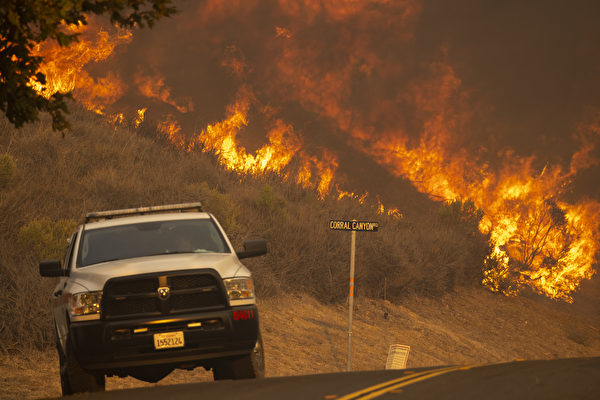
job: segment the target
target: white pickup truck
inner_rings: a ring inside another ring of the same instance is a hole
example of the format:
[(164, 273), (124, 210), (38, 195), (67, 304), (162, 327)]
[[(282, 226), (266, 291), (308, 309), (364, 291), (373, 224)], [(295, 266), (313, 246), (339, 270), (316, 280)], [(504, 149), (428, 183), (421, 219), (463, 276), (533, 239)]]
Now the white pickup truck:
[(149, 382), (157, 382), (176, 368), (191, 369), (200, 366), (213, 371), (214, 380), (264, 377), (264, 357), (253, 283), (250, 271), (239, 260), (243, 258), (264, 255), (267, 251), (266, 242), (261, 239), (244, 242), (244, 251), (235, 252), (224, 231), (212, 214), (202, 211), (200, 203), (181, 204), (89, 213), (84, 222), (71, 237), (63, 262), (56, 260), (40, 262), (40, 274), (45, 277), (60, 277), (52, 297), (63, 394), (105, 390), (105, 376), (131, 376)]

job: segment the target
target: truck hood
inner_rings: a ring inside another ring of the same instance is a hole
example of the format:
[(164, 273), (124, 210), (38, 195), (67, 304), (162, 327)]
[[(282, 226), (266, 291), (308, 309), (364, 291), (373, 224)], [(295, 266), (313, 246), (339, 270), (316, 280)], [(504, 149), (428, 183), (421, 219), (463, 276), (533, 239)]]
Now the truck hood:
[(72, 284), (78, 284), (71, 289), (75, 290), (80, 285), (90, 291), (97, 290), (102, 290), (106, 281), (111, 278), (158, 272), (165, 272), (191, 269), (211, 268), (217, 271), (223, 279), (239, 276), (251, 276), (250, 272), (239, 260), (235, 254), (209, 253), (186, 253), (182, 254), (159, 255), (107, 262), (85, 267), (79, 268), (71, 272), (70, 278)]

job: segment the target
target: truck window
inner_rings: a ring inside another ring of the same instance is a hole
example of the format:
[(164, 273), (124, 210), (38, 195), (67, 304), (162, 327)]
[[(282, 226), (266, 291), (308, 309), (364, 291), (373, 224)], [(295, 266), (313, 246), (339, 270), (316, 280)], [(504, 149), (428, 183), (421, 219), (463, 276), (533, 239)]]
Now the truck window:
[(150, 222), (117, 226), (84, 231), (80, 244), (77, 263), (78, 268), (109, 261), (165, 254), (188, 253), (232, 253), (219, 230), (211, 219), (192, 219), (190, 220), (178, 220)]

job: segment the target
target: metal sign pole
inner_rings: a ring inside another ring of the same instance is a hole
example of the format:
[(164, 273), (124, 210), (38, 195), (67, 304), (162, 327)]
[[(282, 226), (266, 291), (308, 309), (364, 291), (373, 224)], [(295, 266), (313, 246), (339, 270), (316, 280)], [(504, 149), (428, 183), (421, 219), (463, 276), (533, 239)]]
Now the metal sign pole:
[(377, 232), (379, 227), (378, 222), (371, 221), (343, 220), (329, 220), (329, 226), (331, 230), (351, 231), (351, 252), (348, 305), (349, 305), (348, 318), (348, 341), (347, 364), (347, 371), (351, 371), (352, 330), (353, 307), (354, 299), (354, 285), (355, 263), (355, 253), (356, 231), (367, 232)]
[(351, 233), (351, 254), (350, 267), (349, 290), (349, 304), (348, 327), (348, 343), (347, 366), (347, 371), (351, 371), (351, 358), (352, 336), (352, 324), (353, 310), (354, 288), (355, 261), (355, 250), (356, 232), (354, 229)]

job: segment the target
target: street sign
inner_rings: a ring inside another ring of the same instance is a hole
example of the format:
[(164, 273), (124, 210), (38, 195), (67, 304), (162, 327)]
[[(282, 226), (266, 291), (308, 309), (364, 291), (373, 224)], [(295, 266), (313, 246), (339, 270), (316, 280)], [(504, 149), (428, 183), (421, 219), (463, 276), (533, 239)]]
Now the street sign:
[(398, 345), (391, 345), (389, 351), (387, 361), (385, 368), (386, 370), (391, 369), (406, 369), (407, 361), (410, 349), (410, 346), (396, 344)]
[(330, 220), (329, 225), (331, 230), (357, 231), (372, 232), (378, 232), (378, 222), (367, 221), (345, 220)]
[(329, 226), (331, 230), (351, 231), (351, 251), (350, 268), (349, 289), (348, 306), (349, 304), (348, 321), (348, 340), (347, 363), (347, 371), (351, 371), (352, 336), (353, 301), (354, 297), (354, 285), (355, 263), (355, 252), (356, 232), (378, 232), (378, 222), (347, 220), (329, 220)]

